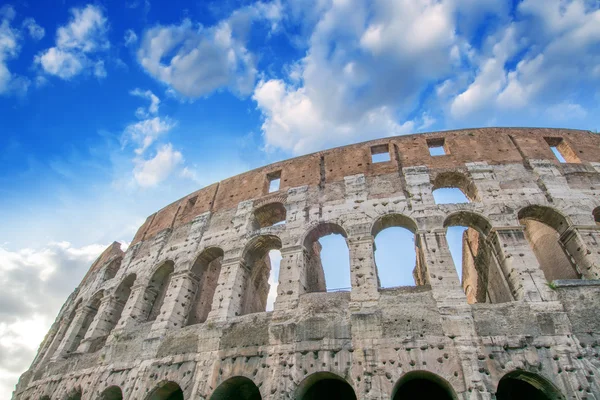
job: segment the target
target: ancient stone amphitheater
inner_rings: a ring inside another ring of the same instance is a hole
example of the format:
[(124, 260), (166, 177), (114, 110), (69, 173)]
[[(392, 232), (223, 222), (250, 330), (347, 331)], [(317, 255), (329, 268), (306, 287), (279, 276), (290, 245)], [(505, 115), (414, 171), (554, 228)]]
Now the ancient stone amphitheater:
[[(487, 128), (393, 137), (324, 151), (263, 167), (201, 189), (149, 216), (125, 253), (116, 242), (98, 258), (74, 293), (67, 300), (28, 371), (22, 375), (13, 398), (22, 400), (127, 399), (137, 400), (196, 399), (600, 399), (600, 139), (596, 133), (575, 130)], [(381, 288), (374, 256), (374, 239), (381, 230), (395, 225), (413, 231), (416, 250), (413, 287)], [(343, 234), (349, 249), (352, 289), (328, 293), (320, 258), (319, 238), (332, 233)], [(270, 264), (267, 252), (279, 248), (282, 256), (274, 311), (265, 312)], [(464, 225), (462, 280), (457, 274), (445, 236), (448, 226)], [(465, 204), (436, 204), (431, 192), (446, 187), (460, 188), (470, 201)], [(269, 190), (278, 179), (279, 190)]]

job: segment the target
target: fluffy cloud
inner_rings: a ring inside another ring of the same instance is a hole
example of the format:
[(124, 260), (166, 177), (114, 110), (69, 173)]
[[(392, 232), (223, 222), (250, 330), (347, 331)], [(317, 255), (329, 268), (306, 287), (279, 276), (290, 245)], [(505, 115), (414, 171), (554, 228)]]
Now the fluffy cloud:
[(164, 134), (171, 130), (176, 124), (169, 119), (163, 119), (159, 117), (154, 117), (137, 122), (128, 126), (125, 131), (126, 135), (130, 137), (133, 141), (137, 143), (139, 147), (135, 149), (135, 153), (139, 155), (145, 152), (151, 144), (155, 142), (159, 136)]
[(36, 354), (37, 348), (56, 317), (60, 308), (67, 297), (79, 283), (92, 263), (107, 246), (98, 244), (77, 248), (66, 242), (51, 243), (40, 249), (22, 249), (14, 252), (0, 247), (0, 282), (3, 288), (0, 298), (0, 373), (0, 398), (9, 398), (19, 375), (26, 370)]
[(75, 8), (71, 10), (71, 18), (68, 24), (57, 29), (55, 46), (39, 53), (35, 58), (35, 63), (41, 66), (44, 72), (68, 80), (85, 71), (88, 71), (101, 79), (107, 75), (104, 66), (104, 61), (97, 57), (98, 54), (104, 52), (110, 48), (110, 44), (106, 36), (108, 28), (107, 19), (99, 7), (92, 5), (88, 5), (82, 8)]
[(228, 18), (211, 27), (204, 27), (187, 19), (179, 25), (157, 26), (146, 31), (143, 35), (137, 57), (143, 68), (156, 79), (169, 85), (181, 95), (194, 98), (206, 95), (217, 89), (226, 87), (238, 94), (246, 95), (252, 92), (257, 73), (254, 56), (247, 50), (246, 45), (249, 26), (253, 20), (264, 19), (271, 21), (272, 29), (276, 29), (281, 16), (279, 3), (275, 2), (269, 5), (259, 3), (236, 11)]
[(155, 186), (169, 177), (176, 167), (183, 163), (183, 155), (178, 151), (174, 150), (172, 144), (168, 143), (160, 147), (155, 156), (149, 159), (135, 159), (134, 177), (137, 184), (141, 187), (153, 187)]
[(0, 8), (0, 95), (7, 94), (15, 92), (21, 94), (27, 91), (29, 84), (29, 80), (13, 73), (9, 69), (7, 63), (8, 61), (17, 57), (20, 51), (20, 46), (19, 41), (21, 38), (20, 32), (10, 25), (15, 16), (15, 12), (13, 8), (9, 6), (4, 6)]
[(45, 36), (45, 32), (44, 28), (37, 24), (35, 20), (32, 18), (26, 18), (23, 22), (22, 24), (23, 28), (27, 30), (29, 36), (35, 40), (40, 40)]

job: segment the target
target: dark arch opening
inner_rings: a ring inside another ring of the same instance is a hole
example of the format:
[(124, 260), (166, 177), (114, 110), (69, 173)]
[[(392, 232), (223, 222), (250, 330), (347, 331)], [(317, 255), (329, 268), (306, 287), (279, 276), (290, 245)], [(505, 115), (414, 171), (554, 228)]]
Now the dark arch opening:
[(237, 376), (228, 379), (220, 384), (210, 397), (210, 400), (261, 400), (262, 398), (259, 390), (252, 380), (245, 377)]
[(270, 250), (279, 250), (283, 247), (281, 241), (276, 235), (261, 235), (251, 240), (247, 245), (244, 251), (243, 259), (247, 269), (244, 286), (244, 292), (242, 298), (241, 311), (240, 315), (266, 311), (267, 301), (270, 289), (269, 278), (271, 274), (271, 261), (269, 256)]
[(39, 398), (41, 399), (38, 400), (51, 400), (50, 396), (46, 395), (45, 395)]
[(81, 325), (75, 338), (71, 344), (70, 348), (68, 349), (68, 353), (76, 352), (82, 340), (86, 335), (92, 323), (96, 317), (99, 308), (102, 300), (104, 296), (104, 290), (100, 290), (94, 295), (86, 307), (88, 309), (83, 311), (85, 314)]
[(342, 378), (330, 372), (320, 372), (309, 375), (299, 385), (296, 391), (295, 400), (356, 400), (357, 398), (352, 386)]
[(419, 399), (454, 400), (458, 399), (457, 398), (450, 384), (440, 377), (432, 373), (424, 371), (413, 371), (404, 375), (396, 384), (392, 393), (392, 400)]
[(159, 267), (153, 275), (148, 286), (145, 291), (144, 296), (146, 300), (144, 309), (141, 313), (146, 317), (141, 320), (154, 321), (159, 314), (167, 292), (172, 274), (174, 270), (174, 263), (171, 261), (166, 261)]
[(108, 330), (108, 335), (119, 321), (125, 306), (130, 296), (132, 287), (135, 282), (137, 278), (136, 274), (130, 274), (122, 281), (118, 287), (115, 292), (115, 307), (112, 313), (110, 323), (112, 324)]
[(211, 309), (214, 295), (217, 286), (223, 258), (224, 254), (223, 250), (217, 247), (211, 247), (204, 250), (198, 257), (192, 267), (191, 271), (197, 282), (193, 296), (192, 306), (189, 315), (187, 325), (191, 325), (205, 322)]
[(184, 400), (183, 391), (177, 383), (169, 381), (159, 385), (156, 389), (155, 388), (145, 400)]
[[(451, 172), (442, 172), (436, 176), (432, 183), (432, 191), (434, 192), (440, 189), (458, 189), (464, 195), (464, 199), (456, 194), (449, 192), (448, 200), (439, 202), (436, 197), (436, 204), (473, 202), (478, 200), (478, 192), (476, 186), (469, 177), (462, 173), (453, 171)], [(440, 200), (444, 200), (445, 195), (439, 196)], [(444, 192), (443, 190), (440, 194)]]
[(286, 219), (286, 208), (282, 203), (278, 202), (274, 202), (262, 206), (258, 208), (254, 211), (254, 215), (253, 228), (258, 229), (280, 224), (285, 223)]
[(525, 226), (525, 235), (537, 259), (546, 279), (550, 282), (557, 279), (579, 279), (581, 276), (575, 265), (574, 261), (566, 250), (561, 241), (561, 235), (570, 225), (566, 217), (561, 214), (557, 211), (549, 207), (533, 205), (524, 208), (519, 211), (518, 216), (520, 223)]
[(544, 378), (538, 375), (524, 371), (514, 371), (505, 375), (499, 382), (496, 397), (499, 400), (558, 400), (564, 398), (554, 385)]
[(82, 391), (81, 388), (76, 388), (71, 391), (68, 394), (65, 400), (81, 400), (82, 395)]
[(305, 236), (303, 243), (304, 254), (305, 282), (306, 292), (346, 291), (350, 289), (351, 284), (350, 271), (350, 258), (348, 246), (346, 241), (347, 235), (344, 229), (340, 226), (334, 223), (322, 223), (312, 228)]
[(105, 269), (103, 278), (104, 280), (108, 280), (114, 278), (120, 268), (122, 261), (122, 257), (118, 257), (110, 262), (108, 266)]
[(596, 225), (600, 225), (600, 207), (596, 207), (592, 212)]
[(122, 400), (123, 398), (122, 392), (119, 386), (111, 386), (107, 388), (100, 394), (99, 400)]

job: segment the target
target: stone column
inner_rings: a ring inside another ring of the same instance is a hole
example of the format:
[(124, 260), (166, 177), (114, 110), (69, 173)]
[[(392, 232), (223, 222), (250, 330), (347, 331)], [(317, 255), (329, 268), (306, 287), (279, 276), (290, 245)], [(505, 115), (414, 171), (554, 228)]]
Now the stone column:
[(82, 338), (85, 332), (81, 332), (85, 326), (87, 321), (91, 317), (95, 310), (88, 306), (82, 306), (77, 311), (61, 343), (52, 357), (52, 360), (57, 360), (66, 357), (75, 349), (77, 344)]
[(113, 296), (105, 296), (101, 302), (95, 317), (88, 329), (77, 350), (77, 352), (85, 353), (95, 351), (97, 346), (96, 346), (99, 339), (108, 335), (113, 326), (111, 315), (116, 305), (116, 301)]
[(299, 296), (306, 292), (306, 267), (304, 264), (304, 250), (302, 246), (285, 247), (280, 250), (282, 257), (279, 272), (279, 279), (277, 291), (277, 296), (274, 306), (274, 315), (276, 316), (280, 313), (288, 313), (290, 309), (296, 308), (298, 302)]
[(379, 297), (379, 283), (377, 271), (374, 258), (374, 237), (369, 233), (358, 236), (351, 236), (346, 240), (348, 245), (350, 258), (351, 292), (351, 308), (376, 307)]
[(490, 233), (488, 237), (489, 242), (493, 245), (495, 254), (510, 288), (513, 298), (517, 300), (524, 300), (530, 302), (535, 302), (555, 300), (557, 295), (547, 286), (547, 283), (536, 257), (525, 235), (524, 226), (513, 226), (515, 227), (498, 228), (494, 228)]
[(141, 323), (146, 314), (143, 313), (147, 311), (147, 300), (144, 300), (146, 288), (145, 284), (137, 284), (132, 287), (130, 295), (125, 305), (120, 318), (118, 321), (111, 337), (117, 332), (119, 332), (125, 329), (129, 329)]
[(246, 282), (249, 272), (242, 258), (238, 257), (233, 259), (224, 259), (221, 266), (221, 271), (217, 288), (215, 293), (211, 310), (207, 318), (207, 321), (217, 322), (224, 321), (231, 317), (241, 314), (243, 298), (247, 282)]
[(180, 327), (185, 326), (196, 291), (199, 290), (198, 282), (189, 269), (178, 273), (174, 273), (171, 277), (164, 301), (159, 314), (152, 326), (152, 331), (160, 331), (175, 327)]
[(560, 235), (560, 243), (571, 257), (577, 267), (579, 273), (586, 279), (600, 279), (600, 245), (598, 241), (600, 234), (598, 227), (580, 227), (572, 226)]

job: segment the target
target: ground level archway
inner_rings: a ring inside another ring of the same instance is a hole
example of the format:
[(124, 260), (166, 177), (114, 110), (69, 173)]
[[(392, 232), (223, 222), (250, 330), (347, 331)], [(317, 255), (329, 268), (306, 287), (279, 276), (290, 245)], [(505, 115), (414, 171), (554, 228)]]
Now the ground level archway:
[(555, 386), (546, 379), (536, 374), (524, 371), (514, 371), (505, 375), (499, 382), (496, 397), (499, 400), (558, 400), (564, 398)]
[(240, 376), (236, 376), (228, 379), (219, 385), (210, 397), (210, 400), (261, 400), (262, 398), (258, 388), (251, 379)]
[(414, 371), (406, 374), (397, 382), (392, 393), (392, 400), (428, 399), (445, 400), (456, 400), (457, 398), (450, 384), (442, 378), (432, 373), (424, 371)]
[(357, 398), (353, 388), (346, 380), (335, 374), (328, 372), (318, 372), (307, 377), (301, 382), (296, 391), (295, 400), (329, 400), (333, 399), (340, 400), (356, 400)]
[(184, 400), (183, 392), (181, 388), (177, 383), (170, 381), (161, 384), (150, 393), (146, 400)]
[(111, 386), (107, 388), (100, 394), (99, 400), (121, 400), (123, 399), (122, 390), (117, 386)]

